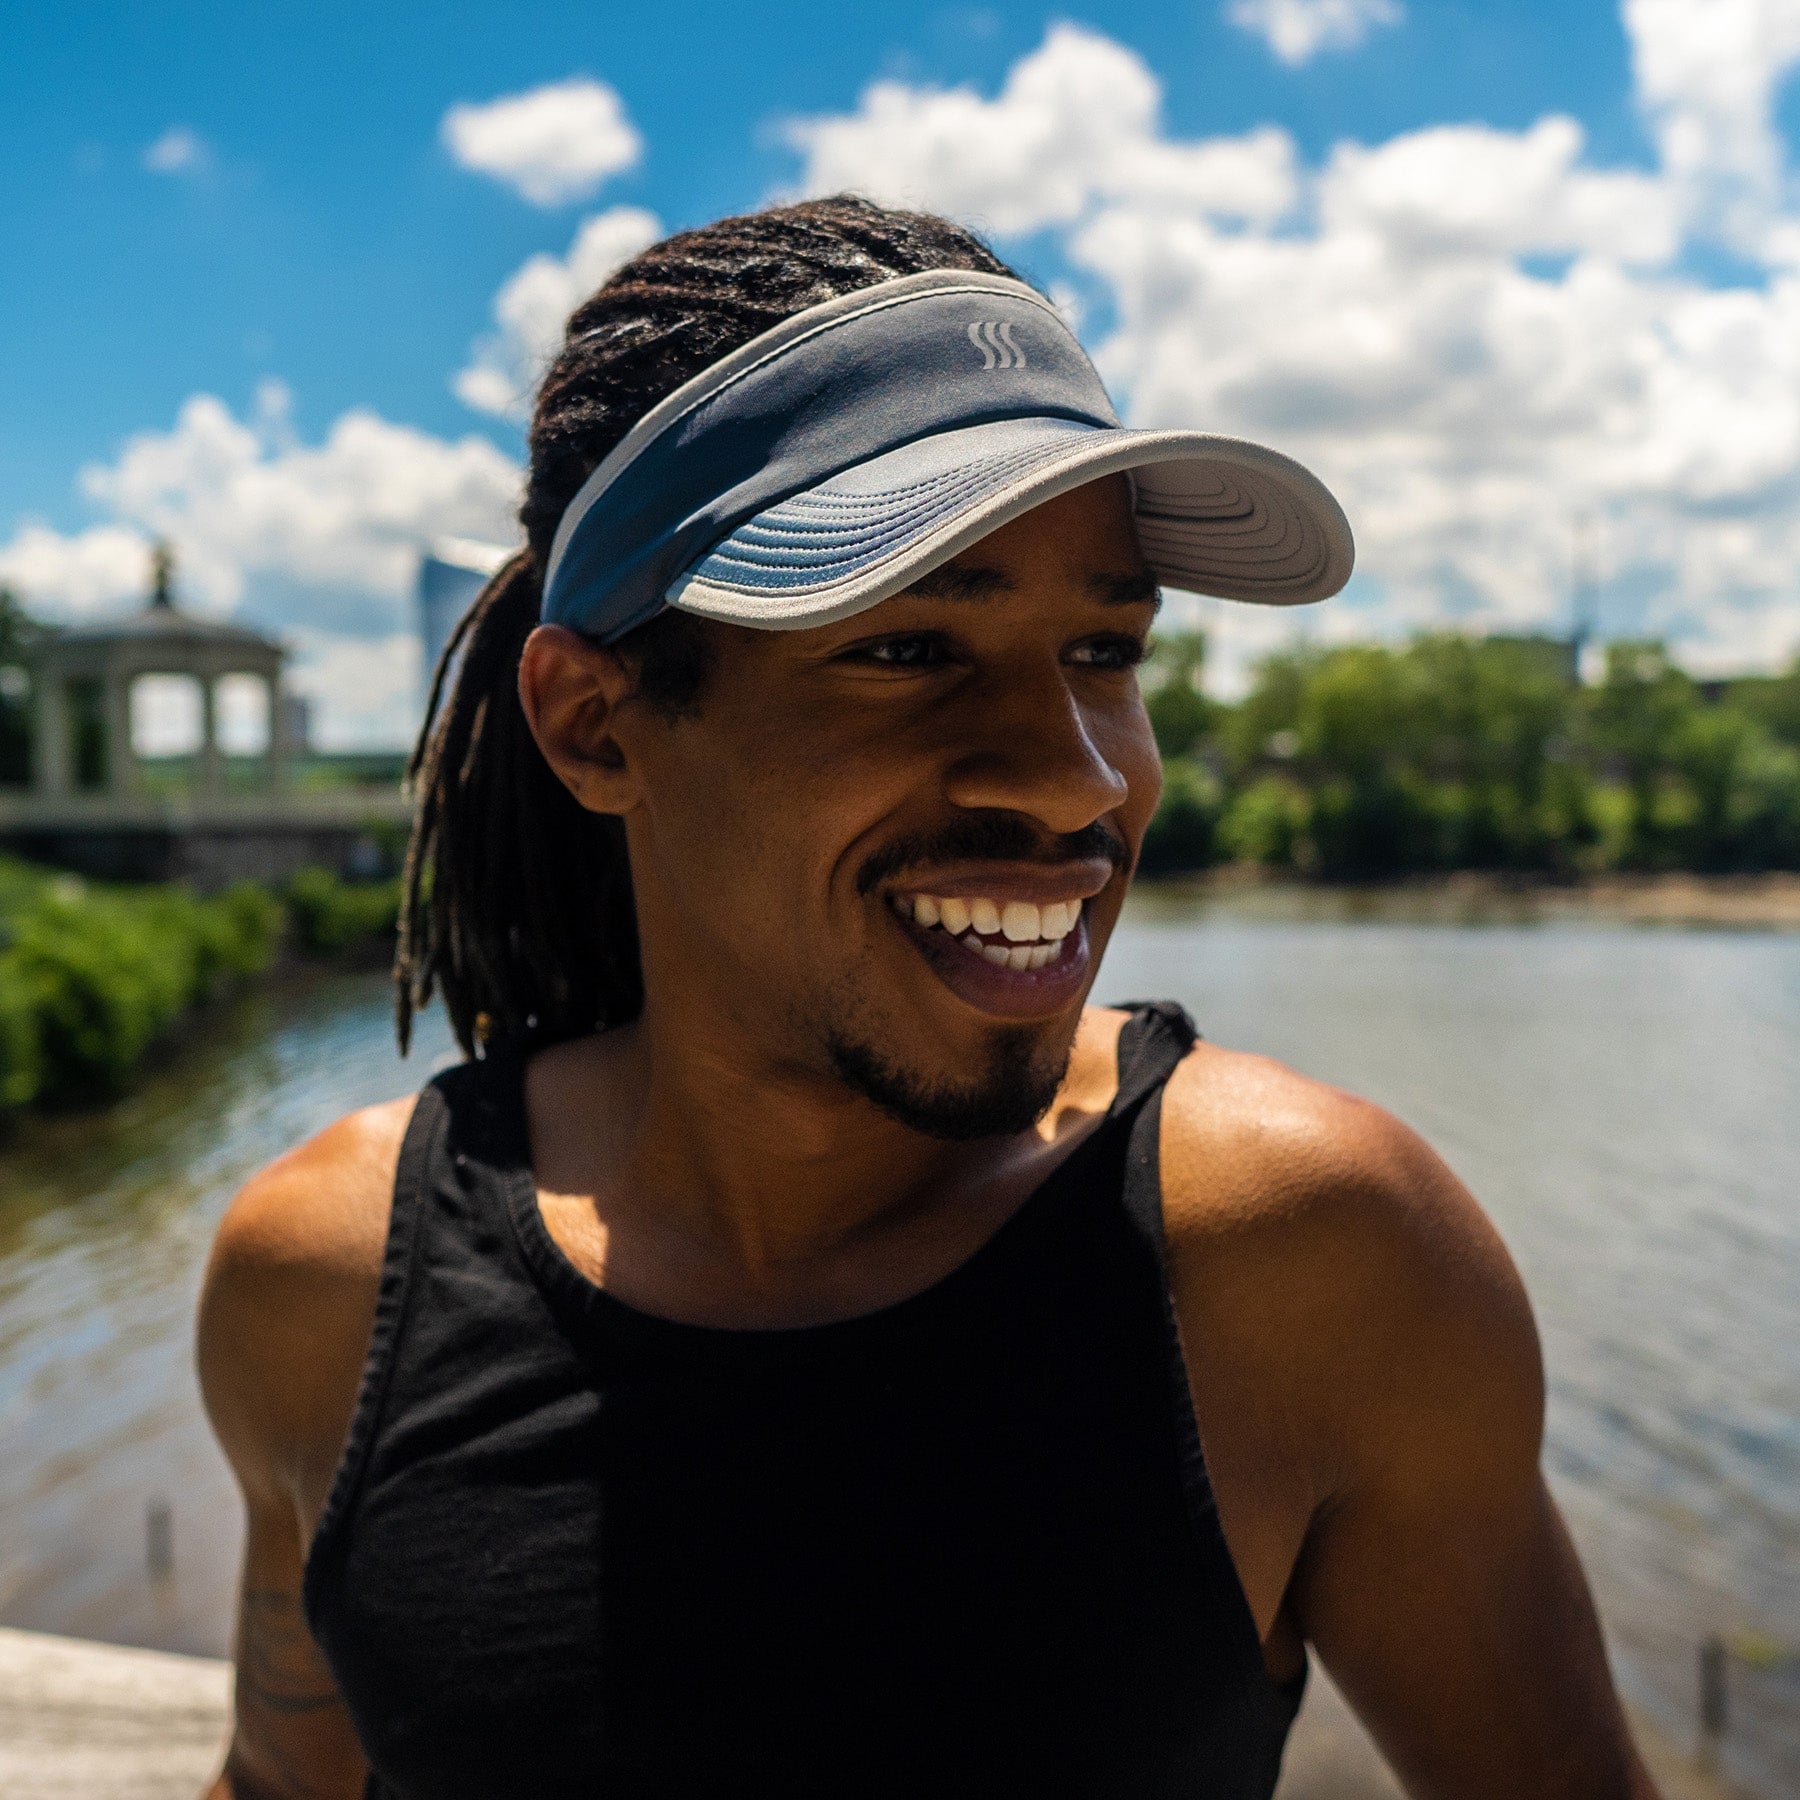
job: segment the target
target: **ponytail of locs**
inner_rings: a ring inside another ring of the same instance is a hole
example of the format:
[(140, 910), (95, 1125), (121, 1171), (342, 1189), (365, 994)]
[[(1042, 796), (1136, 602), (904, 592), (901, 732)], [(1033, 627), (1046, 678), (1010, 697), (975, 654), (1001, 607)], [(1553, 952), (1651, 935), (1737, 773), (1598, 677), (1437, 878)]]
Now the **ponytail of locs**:
[[(1012, 274), (977, 238), (946, 221), (842, 196), (729, 219), (667, 239), (626, 264), (574, 313), (536, 399), (523, 504), (524, 547), (493, 576), (455, 630), (434, 675), (424, 726), (408, 767), (417, 810), (404, 871), (395, 973), (397, 1034), (404, 1052), (415, 1012), (441, 991), (458, 1043), (471, 1056), (498, 1039), (536, 1046), (626, 1023), (642, 1010), (643, 984), (623, 822), (582, 809), (557, 779), (534, 741), (516, 693), (523, 644), (539, 620), (543, 572), (558, 520), (590, 472), (646, 411), (690, 378), (795, 312), (889, 278), (943, 268)], [(704, 688), (712, 640), (704, 620), (668, 610), (619, 641), (643, 697), (673, 718), (694, 709)]]

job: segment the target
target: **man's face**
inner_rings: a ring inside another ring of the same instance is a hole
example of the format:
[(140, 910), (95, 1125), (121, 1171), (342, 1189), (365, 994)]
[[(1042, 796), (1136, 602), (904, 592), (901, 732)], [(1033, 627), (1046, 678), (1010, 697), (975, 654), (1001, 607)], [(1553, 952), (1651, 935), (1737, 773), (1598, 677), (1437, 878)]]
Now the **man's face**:
[(904, 593), (841, 623), (790, 632), (721, 628), (721, 650), (694, 715), (631, 730), (643, 798), (627, 817), (649, 1005), (694, 1005), (727, 1018), (785, 1067), (833, 1073), (915, 1128), (950, 1139), (1024, 1129), (1051, 1101), (1160, 786), (1159, 762), (1134, 675), (1155, 612), (1156, 588), (1138, 547), (1123, 478), (1087, 485), (1010, 522)]

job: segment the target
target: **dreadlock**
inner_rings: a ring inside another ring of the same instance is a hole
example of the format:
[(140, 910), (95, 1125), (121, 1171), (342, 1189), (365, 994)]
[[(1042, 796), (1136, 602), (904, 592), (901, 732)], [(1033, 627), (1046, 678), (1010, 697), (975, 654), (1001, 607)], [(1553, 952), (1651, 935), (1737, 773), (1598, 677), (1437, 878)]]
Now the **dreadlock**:
[[(458, 1041), (469, 1055), (497, 1036), (546, 1043), (627, 1022), (640, 1012), (644, 994), (623, 822), (584, 810), (555, 777), (533, 740), (515, 690), (523, 646), (539, 617), (542, 575), (558, 520), (589, 474), (641, 416), (687, 380), (795, 312), (887, 279), (940, 268), (1012, 274), (978, 239), (944, 220), (842, 196), (735, 217), (669, 238), (624, 265), (574, 313), (536, 399), (523, 504), (524, 548), (496, 573), (459, 624), (436, 668), (424, 726), (408, 767), (418, 807), (404, 872), (395, 974), (397, 1035), (406, 1050), (414, 1014), (440, 989)], [(619, 641), (643, 697), (671, 717), (692, 711), (707, 676), (712, 642), (706, 621), (668, 609)]]

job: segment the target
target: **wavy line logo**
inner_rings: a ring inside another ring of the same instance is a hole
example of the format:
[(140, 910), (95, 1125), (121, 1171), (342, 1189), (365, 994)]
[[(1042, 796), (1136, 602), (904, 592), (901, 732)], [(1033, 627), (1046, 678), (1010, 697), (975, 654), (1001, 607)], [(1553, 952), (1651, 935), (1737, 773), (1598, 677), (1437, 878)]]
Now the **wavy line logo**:
[(1013, 338), (1011, 323), (990, 321), (972, 322), (967, 328), (968, 339), (982, 353), (984, 370), (1025, 368), (1027, 364), (1026, 354)]

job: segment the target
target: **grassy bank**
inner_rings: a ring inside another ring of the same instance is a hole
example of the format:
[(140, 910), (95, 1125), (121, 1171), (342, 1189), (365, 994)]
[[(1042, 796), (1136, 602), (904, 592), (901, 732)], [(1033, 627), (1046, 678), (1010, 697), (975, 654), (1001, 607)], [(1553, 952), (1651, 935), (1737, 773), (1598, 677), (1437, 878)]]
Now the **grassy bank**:
[(222, 994), (269, 971), (284, 955), (329, 955), (380, 942), (393, 928), (398, 893), (395, 883), (349, 885), (322, 869), (305, 870), (280, 893), (247, 882), (205, 898), (178, 887), (109, 887), (14, 860), (0, 859), (0, 1117), (20, 1110), (106, 1098), (123, 1090), (146, 1057), (190, 1016)]

